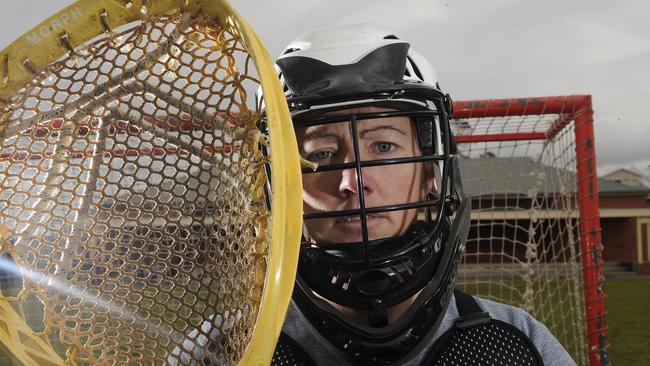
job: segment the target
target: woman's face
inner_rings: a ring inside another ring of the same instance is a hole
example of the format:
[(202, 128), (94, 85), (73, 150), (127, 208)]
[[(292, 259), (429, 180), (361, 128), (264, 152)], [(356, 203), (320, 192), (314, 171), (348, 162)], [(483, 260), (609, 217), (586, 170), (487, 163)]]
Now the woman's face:
[[(416, 202), (424, 199), (428, 193), (433, 191), (433, 177), (425, 174), (422, 163), (386, 165), (362, 168), (363, 186), (366, 208)], [(416, 156), (422, 155), (412, 124), (408, 116), (357, 120), (357, 127), (359, 146), (359, 153), (362, 161)], [(355, 169), (346, 169), (327, 172), (308, 174), (303, 175), (303, 201), (305, 213), (311, 213), (346, 210), (359, 208), (358, 188)], [(310, 161), (323, 165), (338, 163), (354, 162), (354, 154), (350, 126), (347, 122), (303, 128), (297, 131), (298, 142), (301, 156)], [(305, 220), (305, 236), (317, 244), (357, 242), (362, 240), (360, 216)], [(380, 213), (367, 215), (368, 239), (372, 240), (404, 234), (417, 217), (416, 209)], [(322, 117), (390, 111), (390, 109), (371, 107), (366, 107), (330, 112)]]

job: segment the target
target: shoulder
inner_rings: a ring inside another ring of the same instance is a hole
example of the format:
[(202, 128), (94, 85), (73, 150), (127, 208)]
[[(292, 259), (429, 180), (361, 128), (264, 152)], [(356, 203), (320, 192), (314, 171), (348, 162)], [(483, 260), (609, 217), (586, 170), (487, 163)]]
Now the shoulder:
[(575, 365), (575, 363), (568, 353), (546, 326), (537, 320), (526, 311), (521, 308), (481, 298), (475, 297), (480, 306), (484, 311), (488, 312), (493, 319), (497, 319), (512, 325), (520, 330), (531, 340), (538, 350), (544, 361), (544, 365)]
[(343, 366), (348, 364), (338, 357), (329, 347), (333, 347), (324, 339), (319, 336), (317, 332), (305, 317), (298, 307), (298, 305), (292, 300), (288, 308), (283, 325), (282, 332), (299, 345), (302, 350), (306, 353), (320, 365), (332, 365)]

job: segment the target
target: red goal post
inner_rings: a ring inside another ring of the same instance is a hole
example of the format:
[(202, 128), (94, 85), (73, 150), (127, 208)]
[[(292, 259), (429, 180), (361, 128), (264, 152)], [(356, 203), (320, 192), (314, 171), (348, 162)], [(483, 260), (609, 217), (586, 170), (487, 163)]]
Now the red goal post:
[(472, 228), (465, 257), (459, 273), (459, 284), (470, 292), (523, 307), (546, 324), (579, 364), (608, 365), (603, 284), (602, 252), (592, 106), (590, 95), (462, 101), (455, 101), (452, 124), (461, 157), (461, 167), (466, 190), (473, 202)]

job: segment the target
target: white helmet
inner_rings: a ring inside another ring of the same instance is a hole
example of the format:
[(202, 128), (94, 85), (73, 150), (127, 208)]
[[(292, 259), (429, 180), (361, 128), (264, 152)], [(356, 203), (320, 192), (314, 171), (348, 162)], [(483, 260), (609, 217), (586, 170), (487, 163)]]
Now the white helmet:
[[(315, 29), (301, 36), (293, 41), (283, 50), (279, 60), (289, 57), (307, 57), (319, 60), (332, 65), (343, 65), (356, 63), (373, 51), (384, 46), (392, 44), (409, 44), (392, 32), (372, 24), (367, 23)], [(403, 79), (415, 82), (423, 82), (438, 88), (438, 81), (432, 65), (420, 54), (409, 48), (407, 52), (405, 70)]]

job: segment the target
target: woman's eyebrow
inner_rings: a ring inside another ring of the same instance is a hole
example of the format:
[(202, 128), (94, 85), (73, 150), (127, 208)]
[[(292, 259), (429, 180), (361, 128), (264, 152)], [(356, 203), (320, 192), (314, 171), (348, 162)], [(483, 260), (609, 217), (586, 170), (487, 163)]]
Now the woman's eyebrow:
[(304, 143), (318, 139), (323, 139), (328, 138), (339, 139), (339, 137), (337, 134), (325, 131), (313, 131), (315, 132), (307, 133), (300, 139), (302, 143)]
[(360, 138), (364, 138), (366, 134), (373, 132), (375, 132), (381, 130), (390, 130), (395, 131), (401, 134), (406, 136), (408, 134), (407, 133), (400, 129), (390, 125), (378, 125), (380, 126), (375, 126), (370, 128), (366, 128), (359, 132), (359, 136)]
[[(329, 138), (339, 140), (340, 136), (338, 134), (322, 129), (320, 129), (315, 131), (306, 133), (299, 139), (301, 143), (305, 143), (311, 141), (319, 139), (325, 139)], [(359, 137), (364, 138), (366, 134), (379, 131), (386, 130), (394, 131), (402, 135), (407, 136), (407, 133), (400, 129), (394, 126), (388, 125), (379, 125), (365, 128), (359, 132)]]

